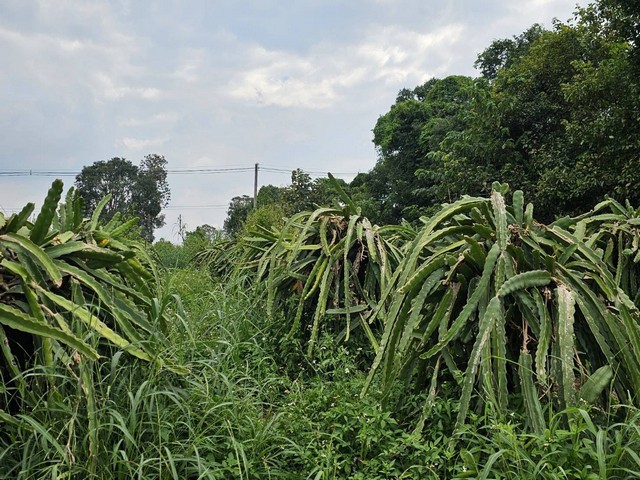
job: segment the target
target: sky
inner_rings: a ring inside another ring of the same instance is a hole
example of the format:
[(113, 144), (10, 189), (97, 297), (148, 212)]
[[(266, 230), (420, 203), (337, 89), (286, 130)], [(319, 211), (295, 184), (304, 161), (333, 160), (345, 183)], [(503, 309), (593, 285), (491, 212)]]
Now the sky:
[(358, 172), (370, 171), (377, 159), (371, 133), (378, 117), (388, 111), (401, 88), (414, 88), (431, 78), (452, 75), (478, 76), (473, 64), (478, 54), (494, 40), (516, 36), (536, 22), (550, 28), (554, 17), (566, 22), (580, 2), (573, 0), (439, 0), (187, 0), (137, 1), (1, 0), (0, 11), (0, 211), (11, 214), (31, 201), (40, 206), (54, 177), (1, 175), (8, 171), (65, 171), (64, 184), (70, 187), (83, 166), (121, 156), (137, 165), (147, 153), (165, 156), (169, 170), (247, 168), (233, 173), (170, 173), (171, 202), (165, 211), (167, 225), (156, 231), (156, 237), (178, 242), (178, 221), (190, 231), (203, 224), (222, 227), (231, 197), (253, 194), (254, 164), (259, 163), (258, 184), (288, 185), (291, 169), (300, 168), (316, 176), (330, 172), (348, 181)]

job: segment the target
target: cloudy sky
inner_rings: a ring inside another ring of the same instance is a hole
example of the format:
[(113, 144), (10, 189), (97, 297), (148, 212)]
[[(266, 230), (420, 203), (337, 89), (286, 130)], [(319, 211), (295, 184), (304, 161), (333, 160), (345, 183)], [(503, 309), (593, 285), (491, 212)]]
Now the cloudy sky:
[[(166, 156), (170, 169), (252, 167), (255, 163), (284, 172), (260, 171), (259, 184), (287, 185), (290, 175), (285, 172), (298, 167), (313, 172), (336, 172), (348, 181), (355, 172), (371, 170), (376, 160), (371, 131), (379, 115), (386, 113), (400, 88), (412, 88), (431, 78), (457, 74), (476, 76), (473, 60), (494, 39), (516, 36), (536, 21), (550, 27), (554, 17), (564, 21), (572, 16), (576, 0), (454, 0), (446, 1), (424, 0), (194, 0), (132, 1), (0, 0), (0, 173), (12, 170), (52, 170), (70, 172), (63, 178), (68, 187), (84, 165), (118, 156), (137, 164), (149, 152)], [(173, 198), (166, 212), (167, 225), (155, 235), (176, 241), (178, 214), (190, 230), (205, 223), (220, 227), (226, 215), (226, 205), (233, 196), (253, 193), (253, 171), (168, 176)], [(0, 210), (9, 213), (30, 201), (40, 204), (53, 177), (0, 175)]]

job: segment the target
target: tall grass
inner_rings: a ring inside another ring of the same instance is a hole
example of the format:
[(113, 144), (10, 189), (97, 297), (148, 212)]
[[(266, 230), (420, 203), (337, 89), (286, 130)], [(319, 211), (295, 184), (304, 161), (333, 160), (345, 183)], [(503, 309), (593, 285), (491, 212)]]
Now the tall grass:
[[(159, 369), (118, 352), (105, 361), (80, 366), (82, 374), (92, 378), (95, 386), (94, 405), (89, 405), (74, 370), (58, 369), (52, 372), (37, 368), (27, 373), (28, 381), (39, 381), (52, 374), (58, 379), (58, 395), (40, 398), (31, 411), (15, 415), (4, 425), (0, 440), (0, 478), (31, 479), (56, 478), (218, 479), (227, 478), (278, 478), (278, 465), (287, 465), (287, 457), (298, 456), (298, 447), (281, 434), (276, 427), (280, 417), (273, 411), (272, 400), (278, 389), (275, 363), (260, 346), (261, 332), (255, 325), (261, 314), (246, 295), (212, 287), (210, 292), (201, 289), (197, 295), (185, 296), (185, 305), (195, 312), (172, 326), (175, 330), (172, 355), (183, 360), (190, 373), (183, 376)], [(196, 280), (199, 274), (192, 272), (185, 279)]]
[[(194, 269), (170, 272), (164, 291), (164, 302), (172, 322), (169, 326), (170, 350), (162, 353), (187, 367), (189, 373), (181, 376), (115, 350), (107, 359), (69, 369), (58, 367), (51, 372), (39, 367), (27, 372), (27, 382), (42, 382), (51, 375), (56, 376), (57, 394), (44, 396), (35, 402), (33, 409), (4, 419), (0, 433), (0, 478), (5, 479), (351, 479), (367, 480), (433, 478), (637, 478), (640, 466), (640, 412), (613, 406), (609, 411), (574, 409), (567, 413), (546, 416), (546, 430), (541, 434), (529, 434), (525, 417), (517, 412), (505, 419), (492, 414), (488, 405), (483, 412), (471, 412), (465, 428), (455, 434), (459, 400), (433, 398), (431, 420), (420, 430), (413, 428), (429, 392), (408, 393), (400, 388), (391, 395), (405, 395), (402, 410), (385, 410), (373, 396), (358, 396), (366, 380), (357, 343), (340, 343), (331, 335), (320, 335), (314, 357), (307, 357), (301, 344), (283, 342), (289, 325), (280, 318), (268, 320), (263, 299), (232, 286), (213, 283), (206, 273)], [(81, 390), (88, 381), (95, 387), (93, 397)]]

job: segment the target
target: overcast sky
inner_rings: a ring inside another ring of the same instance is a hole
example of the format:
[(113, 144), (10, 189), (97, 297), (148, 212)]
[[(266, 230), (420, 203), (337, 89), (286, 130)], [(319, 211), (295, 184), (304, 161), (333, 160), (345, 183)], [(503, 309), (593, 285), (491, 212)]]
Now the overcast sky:
[[(264, 166), (291, 170), (297, 167), (315, 172), (336, 172), (349, 181), (355, 172), (370, 170), (377, 161), (371, 134), (377, 118), (388, 110), (401, 88), (413, 88), (431, 78), (454, 74), (477, 75), (472, 65), (477, 55), (495, 39), (518, 35), (536, 21), (551, 28), (553, 18), (569, 20), (577, 2), (573, 0), (451, 0), (285, 0), (65, 1), (0, 0), (0, 171), (29, 169), (79, 172), (84, 165), (118, 156), (137, 164), (149, 152), (166, 156), (170, 169)], [(173, 200), (166, 212), (167, 225), (155, 234), (175, 241), (179, 213), (189, 229), (205, 223), (221, 228), (230, 198), (253, 191), (253, 171), (234, 173), (168, 176)], [(10, 213), (32, 200), (40, 205), (53, 177), (0, 177), (0, 210)], [(260, 171), (259, 184), (286, 185), (290, 174)], [(65, 185), (71, 186), (74, 176), (65, 176)]]

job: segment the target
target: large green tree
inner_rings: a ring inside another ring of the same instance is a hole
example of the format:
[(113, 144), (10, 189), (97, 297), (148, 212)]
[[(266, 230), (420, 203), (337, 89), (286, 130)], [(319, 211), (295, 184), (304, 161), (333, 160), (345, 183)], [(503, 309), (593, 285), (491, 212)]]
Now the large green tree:
[(153, 242), (153, 230), (164, 225), (164, 216), (161, 212), (170, 200), (170, 192), (167, 180), (167, 162), (163, 156), (153, 154), (145, 156), (138, 167), (124, 158), (115, 157), (107, 161), (99, 161), (89, 166), (85, 166), (76, 178), (76, 187), (85, 200), (87, 215), (91, 214), (101, 200), (108, 195), (112, 195), (101, 214), (102, 221), (108, 221), (118, 212), (125, 217), (138, 217), (141, 234), (146, 241)]
[(374, 129), (374, 141), (379, 157), (376, 165), (370, 173), (358, 175), (351, 185), (354, 190), (354, 198), (364, 201), (365, 213), (379, 223), (397, 223), (403, 218), (411, 221), (428, 212), (437, 202), (434, 190), (438, 180), (430, 153), (436, 150), (448, 132), (461, 130), (465, 124), (465, 116), (473, 89), (473, 79), (462, 76), (451, 76), (443, 79), (433, 79), (412, 90), (405, 89), (400, 91), (390, 111), (378, 119)]
[[(575, 21), (570, 24), (556, 23), (553, 31), (543, 32), (506, 67), (500, 70), (493, 81), (490, 101), (495, 104), (495, 120), (507, 133), (506, 137), (520, 161), (518, 168), (508, 171), (500, 164), (498, 180), (508, 181), (522, 189), (541, 207), (541, 219), (549, 220), (556, 216), (577, 213), (595, 201), (609, 195), (620, 200), (637, 201), (636, 186), (640, 180), (640, 172), (637, 166), (640, 150), (638, 119), (640, 100), (637, 77), (633, 54), (634, 47), (627, 29), (621, 31), (616, 25), (628, 26), (631, 20), (622, 8), (604, 8), (604, 2), (601, 7), (593, 6), (578, 10)], [(486, 142), (497, 138), (479, 122), (472, 129), (484, 129)], [(451, 146), (451, 151), (460, 150), (459, 143)], [(467, 154), (474, 162), (483, 160)]]
[(374, 141), (379, 153), (377, 164), (371, 172), (356, 177), (351, 185), (366, 214), (380, 222), (395, 223), (402, 218), (413, 221), (439, 203), (453, 201), (464, 194), (475, 195), (487, 194), (494, 179), (523, 190), (539, 207), (538, 215), (544, 222), (563, 215), (574, 214), (608, 195), (620, 200), (640, 201), (637, 186), (640, 182), (640, 121), (639, 47), (640, 15), (636, 1), (603, 0), (598, 4), (577, 10), (574, 20), (568, 23), (555, 22), (551, 31), (534, 25), (518, 37), (494, 41), (479, 57), (476, 65), (482, 74), (480, 78), (452, 77), (431, 80), (413, 90), (402, 90), (388, 113), (379, 118), (374, 129)]

